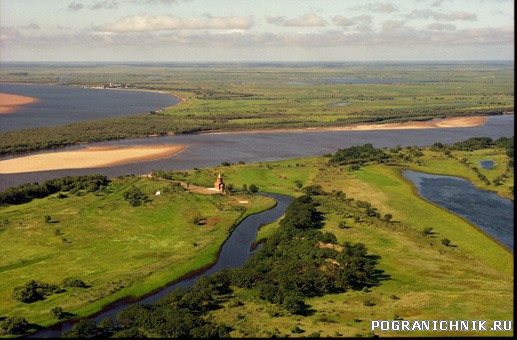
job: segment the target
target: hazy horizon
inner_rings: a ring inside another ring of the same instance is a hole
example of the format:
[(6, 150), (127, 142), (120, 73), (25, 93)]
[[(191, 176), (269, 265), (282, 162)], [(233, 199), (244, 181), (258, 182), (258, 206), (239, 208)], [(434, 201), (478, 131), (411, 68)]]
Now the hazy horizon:
[(48, 62), (176, 62), (182, 63), (281, 62), (433, 61), (490, 61), (514, 59), (514, 2), (510, 0), (396, 0), (377, 1), (347, 0), (143, 0), (27, 0), (22, 1), (0, 0), (0, 61), (5, 62), (37, 61)]

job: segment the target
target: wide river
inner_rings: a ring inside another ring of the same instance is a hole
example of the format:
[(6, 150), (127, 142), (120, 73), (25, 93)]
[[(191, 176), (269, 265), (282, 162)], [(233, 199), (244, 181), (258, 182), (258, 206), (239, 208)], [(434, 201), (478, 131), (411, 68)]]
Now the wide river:
[(177, 97), (169, 94), (156, 92), (131, 90), (82, 88), (73, 86), (34, 84), (20, 84), (0, 83), (0, 93), (4, 93), (38, 98), (39, 101), (23, 106), (14, 113), (0, 115), (0, 132), (12, 131), (30, 128), (44, 127), (61, 125), (107, 118), (122, 117), (137, 114), (146, 113), (153, 110), (157, 110), (178, 104), (181, 100)]
[[(97, 173), (112, 177), (129, 174), (145, 174), (157, 169), (170, 170), (184, 170), (217, 166), (224, 162), (237, 163), (241, 161), (247, 163), (273, 161), (292, 158), (318, 156), (335, 152), (339, 149), (369, 143), (378, 148), (402, 146), (428, 146), (438, 142), (447, 144), (465, 140), (471, 137), (483, 136), (495, 139), (503, 136), (510, 137), (514, 135), (514, 115), (491, 116), (483, 126), (464, 128), (434, 128), (428, 129), (394, 130), (301, 132), (240, 133), (236, 134), (198, 134), (131, 139), (92, 144), (96, 146), (107, 145), (118, 146), (186, 144), (187, 148), (181, 152), (168, 158), (152, 161), (137, 162), (113, 167), (59, 170), (13, 174), (0, 174), (0, 190), (4, 190), (8, 187), (31, 182), (42, 182), (47, 179), (71, 175), (80, 175)], [(62, 150), (80, 149), (86, 146), (74, 146)]]

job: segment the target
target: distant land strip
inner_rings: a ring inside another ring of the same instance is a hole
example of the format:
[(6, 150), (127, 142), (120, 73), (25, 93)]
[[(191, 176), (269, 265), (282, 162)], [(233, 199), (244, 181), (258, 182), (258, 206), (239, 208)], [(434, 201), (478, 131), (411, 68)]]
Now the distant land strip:
[(419, 129), (442, 128), (474, 127), (479, 126), (483, 126), (490, 117), (485, 115), (483, 116), (451, 117), (447, 117), (443, 119), (434, 119), (427, 121), (411, 121), (400, 123), (370, 124), (355, 124), (344, 126), (340, 126), (296, 128), (263, 129), (224, 131), (203, 131), (198, 133), (223, 134), (239, 134), (285, 132), (314, 132), (333, 131), (356, 130), (384, 130), (407, 129)]

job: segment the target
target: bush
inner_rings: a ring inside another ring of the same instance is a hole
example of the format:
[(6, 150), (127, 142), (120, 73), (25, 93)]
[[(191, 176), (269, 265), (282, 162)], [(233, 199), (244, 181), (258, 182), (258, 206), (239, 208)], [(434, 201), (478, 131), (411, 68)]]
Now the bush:
[(22, 334), (26, 332), (28, 325), (28, 323), (26, 319), (21, 317), (11, 317), (0, 321), (0, 334)]
[(59, 307), (55, 307), (50, 310), (50, 314), (54, 317), (59, 320), (63, 318), (65, 314), (64, 313), (61, 307), (57, 306)]

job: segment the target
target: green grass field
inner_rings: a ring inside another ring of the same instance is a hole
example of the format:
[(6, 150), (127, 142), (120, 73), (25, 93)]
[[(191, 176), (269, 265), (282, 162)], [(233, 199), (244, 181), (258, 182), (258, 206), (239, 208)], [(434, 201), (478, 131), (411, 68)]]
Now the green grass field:
[[(325, 219), (323, 230), (334, 233), (340, 242), (363, 242), (372, 255), (378, 256), (378, 266), (388, 278), (370, 289), (312, 298), (307, 301), (313, 311), (309, 316), (292, 315), (278, 307), (260, 300), (254, 291), (236, 290), (222, 308), (209, 313), (214, 320), (232, 326), (233, 337), (307, 336), (336, 337), (371, 336), (370, 320), (513, 320), (513, 254), (464, 220), (418, 197), (413, 186), (400, 175), (402, 169), (459, 176), (469, 179), (479, 188), (494, 190), (504, 197), (512, 197), (513, 173), (507, 167), (508, 158), (500, 149), (480, 151), (444, 153), (424, 150), (424, 156), (394, 165), (370, 165), (351, 172), (348, 166), (328, 166), (326, 157), (251, 164), (237, 164), (207, 169), (175, 172), (173, 178), (202, 186), (211, 186), (215, 175), (221, 171), (226, 183), (238, 190), (244, 185), (256, 184), (260, 190), (297, 196), (304, 192), (299, 186), (320, 185), (326, 192), (343, 191), (350, 202), (335, 195), (316, 196)], [(0, 269), (0, 316), (24, 316), (29, 322), (47, 325), (55, 321), (50, 315), (50, 309), (59, 305), (65, 311), (82, 316), (95, 312), (104, 304), (128, 295), (138, 296), (211, 262), (232, 226), (244, 213), (238, 202), (245, 197), (239, 194), (228, 196), (169, 192), (157, 197), (152, 194), (171, 184), (155, 179), (128, 177), (114, 180), (108, 194), (76, 196), (61, 199), (54, 196), (18, 206), (0, 207), (2, 218)], [(83, 279), (91, 288), (75, 288), (31, 304), (18, 303), (11, 298), (12, 289), (34, 279), (57, 284), (67, 277)], [(508, 176), (501, 185), (487, 185), (466, 168), (464, 157), (474, 164), (479, 160), (494, 159), (498, 166), (484, 172), (490, 181), (503, 174)], [(418, 332), (414, 333), (376, 332), (379, 336), (449, 336), (465, 335), (510, 336), (514, 332), (486, 333)], [(151, 202), (139, 207), (130, 207), (122, 196), (134, 184), (152, 198)], [(271, 206), (271, 201), (260, 196), (245, 195), (247, 214)], [(368, 216), (354, 204), (358, 200), (368, 201), (381, 215), (392, 214), (391, 222)], [(256, 241), (266, 238), (280, 225), (276, 222), (260, 228)], [(202, 217), (207, 224), (197, 226), (191, 221), (194, 216)], [(423, 236), (422, 229), (432, 226), (434, 234)], [(448, 237), (454, 246), (449, 248), (439, 241)], [(410, 154), (410, 149), (395, 151), (404, 156)], [(51, 215), (51, 223), (44, 223), (44, 215)], [(344, 221), (347, 228), (338, 227)]]
[[(59, 198), (55, 195), (25, 204), (0, 208), (3, 222), (0, 237), (3, 246), (0, 258), (0, 316), (22, 316), (34, 323), (48, 325), (56, 321), (50, 317), (50, 309), (59, 306), (65, 311), (82, 317), (97, 311), (104, 305), (126, 296), (141, 296), (179, 277), (213, 262), (220, 247), (236, 223), (244, 217), (272, 206), (273, 200), (260, 196), (244, 197), (248, 204), (239, 204), (240, 196), (203, 195), (186, 192), (166, 192), (169, 182), (136, 177), (128, 177), (123, 179), (114, 179), (107, 194), (99, 196), (89, 193), (83, 196), (70, 195), (66, 198)], [(73, 288), (62, 294), (55, 294), (42, 301), (27, 304), (14, 301), (11, 296), (14, 287), (23, 285), (32, 279), (59, 285), (67, 277), (79, 278), (92, 287), (85, 289)], [(134, 185), (151, 197), (152, 201), (138, 207), (132, 207), (123, 199), (123, 192)], [(196, 216), (204, 220), (204, 224), (197, 225), (192, 221)], [(50, 223), (45, 223), (45, 215), (52, 217)], [(157, 190), (162, 190), (161, 196), (153, 196)]]

